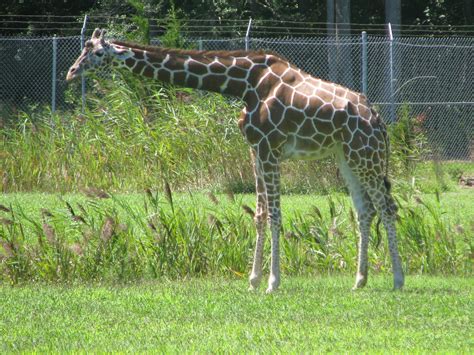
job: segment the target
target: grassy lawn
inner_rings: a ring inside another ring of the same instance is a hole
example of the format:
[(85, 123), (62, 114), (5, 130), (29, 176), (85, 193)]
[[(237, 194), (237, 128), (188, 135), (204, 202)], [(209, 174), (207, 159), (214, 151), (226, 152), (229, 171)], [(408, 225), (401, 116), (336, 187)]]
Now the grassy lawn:
[(281, 291), (272, 295), (264, 295), (263, 290), (250, 294), (246, 289), (246, 281), (217, 278), (194, 279), (178, 282), (159, 281), (129, 285), (61, 285), (29, 284), (14, 287), (0, 286), (0, 351), (131, 351), (268, 352), (321, 352), (428, 351), (466, 353), (474, 351), (473, 335), (474, 327), (473, 278), (408, 277), (406, 288), (403, 292), (391, 292), (391, 277), (373, 277), (365, 290), (351, 293), (352, 277), (333, 277), (297, 278), (284, 277)]

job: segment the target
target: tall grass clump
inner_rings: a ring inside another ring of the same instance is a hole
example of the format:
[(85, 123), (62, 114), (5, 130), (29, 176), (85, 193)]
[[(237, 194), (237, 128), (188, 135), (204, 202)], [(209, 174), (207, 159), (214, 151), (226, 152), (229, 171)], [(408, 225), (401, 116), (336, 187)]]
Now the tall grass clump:
[[(213, 275), (237, 277), (245, 277), (250, 267), (255, 238), (252, 208), (246, 205), (241, 195), (228, 197), (210, 194), (206, 203), (201, 195), (173, 193), (169, 186), (160, 194), (149, 189), (136, 200), (94, 189), (87, 192), (90, 197), (60, 198), (55, 209), (41, 207), (27, 212), (23, 204), (0, 205), (0, 279), (14, 284), (25, 280), (66, 282), (75, 280), (92, 281), (127, 281), (160, 278), (180, 279), (195, 276)], [(357, 230), (356, 219), (347, 198), (340, 196), (335, 198), (327, 197), (328, 210), (322, 210), (315, 205), (285, 214), (281, 243), (283, 272), (288, 275), (355, 273), (357, 252)], [(399, 197), (401, 206), (398, 224), (400, 250), (407, 273), (422, 274), (472, 275), (473, 227), (448, 216), (439, 201), (427, 202), (416, 196)], [(372, 232), (373, 237), (369, 253), (371, 272), (390, 274), (391, 266), (385, 234), (374, 225)], [(268, 258), (270, 246), (267, 242), (265, 254)], [(263, 263), (268, 269), (268, 259)]]

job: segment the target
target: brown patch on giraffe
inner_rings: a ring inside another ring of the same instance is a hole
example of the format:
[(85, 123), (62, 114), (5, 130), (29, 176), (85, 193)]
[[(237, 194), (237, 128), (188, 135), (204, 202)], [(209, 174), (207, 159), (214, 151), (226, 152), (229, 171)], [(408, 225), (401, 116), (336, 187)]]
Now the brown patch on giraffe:
[(283, 84), (281, 84), (274, 90), (273, 95), (279, 99), (281, 101), (286, 104), (288, 104), (290, 100), (291, 95), (293, 91), (293, 89), (287, 85)]
[(169, 60), (162, 66), (165, 68), (172, 71), (176, 70), (177, 68), (176, 69), (177, 65), (176, 62), (172, 61), (173, 60)]
[(336, 89), (334, 84), (323, 81), (322, 80), (320, 88), (323, 90), (328, 92), (331, 93), (331, 97), (335, 95)]
[(158, 72), (158, 76), (157, 79), (161, 81), (168, 82), (170, 81), (170, 72), (164, 69), (160, 69)]
[(265, 138), (263, 139), (262, 139), (258, 145), (257, 153), (259, 158), (263, 161), (262, 162), (268, 161), (270, 157), (270, 148), (267, 140)]
[(240, 81), (232, 79), (228, 81), (227, 86), (223, 92), (223, 93), (230, 94), (240, 97), (243, 97), (243, 95), (247, 87), (247, 83), (244, 81)]
[(327, 135), (328, 135), (335, 131), (334, 130), (333, 126), (331, 121), (328, 121), (314, 120), (314, 126), (316, 127), (317, 131)]
[(359, 164), (360, 159), (358, 153), (356, 151), (352, 150), (351, 150), (349, 154), (349, 158), (351, 162), (357, 163), (357, 165), (359, 165), (358, 162)]
[(269, 92), (274, 89), (275, 85), (275, 84), (279, 82), (279, 78), (273, 74), (269, 73), (265, 78), (256, 88), (257, 91), (260, 98), (264, 98), (268, 96)]
[(235, 78), (242, 79), (247, 77), (247, 71), (248, 70), (237, 67), (231, 67), (228, 72), (228, 75), (233, 78)]
[(321, 145), (324, 147), (330, 147), (334, 142), (334, 141), (331, 135), (326, 135)]
[(134, 52), (134, 58), (138, 60), (143, 60), (144, 58), (144, 52), (139, 50), (138, 50)]
[(148, 67), (147, 65), (143, 72), (143, 75), (148, 77), (150, 78), (154, 78), (154, 68), (152, 66), (148, 65)]
[(276, 75), (280, 77), (284, 74), (285, 71), (289, 69), (289, 67), (287, 63), (281, 62), (277, 62), (270, 66), (271, 71)]
[(315, 96), (311, 96), (309, 99), (309, 104), (306, 110), (305, 111), (306, 116), (310, 117), (314, 117), (316, 113), (316, 112), (324, 103), (319, 97)]
[(344, 98), (348, 89), (338, 85), (336, 85), (335, 88), (335, 95), (341, 98), (342, 99)]
[(238, 58), (240, 59), (236, 59), (236, 66), (240, 68), (245, 68), (243, 69), (247, 70), (252, 66), (252, 62), (248, 59), (244, 58)]
[(333, 117), (334, 113), (334, 109), (332, 105), (328, 104), (325, 104), (321, 106), (317, 112), (316, 115), (317, 118), (323, 120), (331, 120)]
[(275, 127), (275, 126), (269, 118), (265, 106), (262, 105), (260, 108), (260, 112), (262, 112), (262, 114), (255, 113), (251, 115), (251, 117), (250, 121), (251, 125), (263, 132), (268, 132), (272, 131)]
[(353, 102), (349, 101), (347, 104), (347, 111), (349, 115), (354, 116), (359, 116), (359, 112), (358, 108)]
[(283, 116), (285, 109), (281, 102), (275, 99), (274, 99), (267, 101), (267, 105), (269, 109), (271, 116), (272, 122), (276, 123), (274, 124), (279, 124), (279, 123), (283, 117)]
[(131, 58), (127, 58), (124, 62), (127, 67), (132, 68), (135, 64), (136, 63), (135, 59)]
[(227, 69), (227, 67), (221, 63), (219, 62), (215, 62), (211, 64), (210, 63), (209, 68), (212, 73), (221, 74), (225, 73)]
[(191, 60), (191, 61), (188, 62), (188, 71), (192, 73), (200, 76), (208, 73), (208, 67), (205, 65), (199, 62)]
[(346, 142), (345, 145), (346, 143), (351, 141), (352, 137), (352, 130), (351, 130), (346, 126), (344, 126), (341, 130), (341, 135), (342, 139), (340, 139), (344, 142)]
[(257, 107), (260, 101), (255, 91), (253, 90), (248, 90), (244, 98), (244, 100), (246, 104), (247, 111), (250, 112), (254, 111)]
[(368, 138), (361, 134), (362, 133), (358, 130), (356, 130), (353, 135), (353, 137), (350, 143), (350, 146), (352, 150), (357, 150), (361, 148), (366, 145)]
[(346, 97), (352, 105), (352, 102), (358, 102), (358, 95), (352, 91), (351, 90), (347, 90), (346, 95)]
[(312, 135), (312, 139), (316, 142), (321, 145), (323, 143), (326, 136), (323, 134), (319, 133)]
[(250, 59), (251, 59), (253, 63), (262, 64), (266, 62), (266, 55), (263, 53), (257, 53), (256, 55), (252, 55)]
[(358, 107), (359, 115), (364, 118), (368, 120), (371, 116), (371, 113), (368, 107), (364, 105), (359, 104)]
[(369, 121), (361, 119), (359, 122), (359, 128), (366, 136), (370, 136), (373, 134), (373, 130), (372, 126)]
[(183, 71), (175, 71), (173, 75), (173, 82), (174, 84), (183, 85), (185, 84), (186, 77), (186, 73)]
[(291, 133), (295, 133), (298, 129), (298, 125), (293, 121), (285, 118), (281, 120), (277, 127), (278, 129), (287, 134)]
[(274, 129), (267, 137), (269, 142), (270, 142), (272, 149), (277, 149), (281, 147), (286, 141), (287, 140), (287, 136), (282, 133), (278, 130)]
[(304, 81), (303, 80), (302, 76), (297, 72), (294, 70), (289, 70), (281, 77), (282, 81), (293, 87), (300, 82)]
[(262, 134), (251, 125), (245, 125), (244, 123), (244, 126), (243, 133), (247, 140), (251, 145), (257, 144), (262, 138)]
[(313, 120), (311, 119), (306, 119), (303, 124), (299, 129), (298, 132), (298, 136), (306, 137), (310, 137), (314, 135), (315, 133), (315, 128), (313, 124)]
[(143, 61), (138, 61), (136, 64), (135, 68), (132, 70), (136, 73), (141, 74), (143, 69), (148, 65)]
[(302, 124), (305, 119), (305, 115), (302, 112), (295, 109), (291, 107), (288, 107), (286, 110), (283, 120), (289, 120), (293, 122), (298, 125), (298, 126)]
[(358, 117), (350, 116), (347, 121), (347, 126), (349, 129), (349, 131), (353, 132), (357, 129), (358, 125), (358, 121), (359, 119)]
[(378, 146), (378, 140), (374, 137), (376, 136), (371, 135), (369, 138), (368, 144), (372, 147), (375, 148), (379, 147)]
[(315, 88), (305, 80), (305, 81), (301, 83), (295, 88), (297, 91), (298, 92), (307, 96), (307, 97), (311, 97)]
[(333, 119), (333, 123), (336, 130), (337, 130), (343, 127), (343, 126), (347, 121), (348, 117), (347, 112), (342, 110), (337, 110), (339, 111), (335, 111)]
[(257, 84), (260, 78), (263, 74), (268, 68), (266, 65), (262, 64), (256, 64), (250, 69), (248, 81), (254, 86)]
[(308, 97), (304, 95), (303, 95), (297, 91), (295, 91), (293, 96), (292, 105), (294, 107), (302, 110), (305, 109), (308, 102)]
[(199, 86), (199, 81), (200, 77), (192, 74), (188, 74), (186, 80), (186, 84), (191, 87), (194, 88), (198, 88)]
[(210, 74), (211, 75), (204, 76), (202, 80), (202, 89), (207, 90), (209, 90), (213, 88), (220, 87), (224, 84), (227, 79), (226, 75), (222, 75)]

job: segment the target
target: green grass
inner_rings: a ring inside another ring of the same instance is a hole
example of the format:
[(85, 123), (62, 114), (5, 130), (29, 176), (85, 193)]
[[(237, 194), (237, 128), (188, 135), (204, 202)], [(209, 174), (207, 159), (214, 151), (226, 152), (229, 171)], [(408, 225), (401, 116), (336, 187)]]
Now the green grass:
[[(26, 280), (43, 281), (129, 281), (166, 278), (182, 278), (214, 275), (221, 276), (248, 275), (255, 241), (255, 229), (252, 216), (245, 212), (244, 205), (254, 206), (254, 195), (232, 195), (232, 202), (227, 195), (186, 194), (174, 193), (171, 198), (162, 192), (145, 194), (113, 195), (107, 199), (98, 199), (82, 195), (10, 194), (2, 196), (0, 203), (5, 211), (0, 211), (0, 280), (15, 284)], [(438, 195), (395, 195), (400, 204), (398, 228), (400, 249), (406, 273), (415, 274), (472, 275), (473, 236), (474, 232), (472, 194), (471, 189), (461, 192)], [(329, 196), (285, 195), (282, 200), (284, 221), (281, 242), (281, 263), (285, 275), (344, 274), (355, 272), (357, 252), (357, 224), (349, 198), (342, 193)], [(378, 233), (374, 222), (369, 257), (371, 272), (385, 274), (390, 272), (391, 264), (384, 231)], [(268, 257), (270, 243), (266, 243), (266, 253)]]
[(405, 290), (401, 292), (391, 292), (391, 277), (371, 277), (367, 288), (351, 293), (352, 277), (283, 278), (282, 290), (272, 295), (266, 295), (261, 291), (252, 294), (246, 291), (247, 281), (216, 278), (183, 281), (142, 283), (131, 285), (68, 285), (28, 284), (16, 287), (1, 286), (0, 351), (119, 351), (214, 352), (402, 352), (434, 352), (469, 353), (474, 350), (473, 334), (474, 330), (473, 278), (408, 277)]
[[(206, 188), (221, 191), (228, 189), (240, 193), (253, 192), (254, 184), (248, 146), (237, 125), (242, 103), (214, 94), (200, 94), (186, 89), (166, 88), (156, 83), (132, 76), (116, 75), (113, 81), (90, 81), (92, 88), (88, 90), (87, 109), (84, 113), (79, 111), (81, 104), (77, 102), (77, 110), (52, 113), (48, 107), (37, 107), (9, 118), (5, 124), (0, 124), (0, 191), (7, 192), (37, 191), (56, 192), (75, 192), (91, 186), (118, 192), (137, 192), (167, 180), (182, 191)], [(415, 176), (415, 188), (423, 192), (457, 191), (459, 176), (472, 174), (474, 167), (473, 161), (434, 163), (425, 159), (430, 153), (423, 131), (414, 134), (413, 120), (408, 111), (400, 114), (400, 122), (390, 126), (391, 147), (390, 175), (397, 183), (393, 185), (396, 192), (409, 188)], [(311, 162), (289, 161), (282, 164), (282, 191), (293, 193), (320, 193), (325, 194), (344, 191), (344, 184), (332, 159)], [(70, 101), (78, 100), (71, 94)]]

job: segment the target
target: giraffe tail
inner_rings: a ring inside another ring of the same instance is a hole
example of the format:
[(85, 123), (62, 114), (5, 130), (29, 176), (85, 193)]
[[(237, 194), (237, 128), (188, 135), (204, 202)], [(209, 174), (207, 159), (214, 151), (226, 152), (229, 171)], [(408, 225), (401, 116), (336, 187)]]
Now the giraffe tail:
[(386, 125), (379, 114), (375, 109), (371, 108), (372, 113), (376, 120), (379, 125), (384, 140), (385, 148), (385, 174), (383, 178), (383, 182), (386, 189), (386, 193), (385, 197), (386, 203), (392, 213), (396, 214), (398, 209), (397, 205), (395, 201), (391, 195), (391, 190), (392, 186), (389, 177), (389, 169), (390, 147), (390, 142)]

